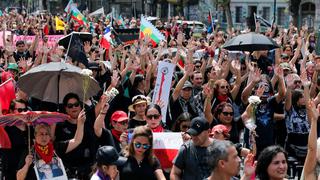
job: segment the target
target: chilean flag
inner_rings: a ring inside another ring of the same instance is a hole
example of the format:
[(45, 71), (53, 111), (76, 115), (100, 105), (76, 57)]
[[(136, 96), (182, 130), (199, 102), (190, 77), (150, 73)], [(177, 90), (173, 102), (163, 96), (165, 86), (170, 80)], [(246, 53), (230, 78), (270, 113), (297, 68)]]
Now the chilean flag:
[(100, 42), (100, 44), (103, 48), (108, 49), (109, 49), (112, 41), (111, 36), (111, 32), (110, 27), (107, 27), (104, 32), (104, 34)]
[(183, 143), (181, 133), (162, 132), (163, 133), (153, 133), (153, 150), (155, 155), (159, 160), (162, 168), (167, 169), (172, 167), (174, 158), (176, 157), (180, 148)]

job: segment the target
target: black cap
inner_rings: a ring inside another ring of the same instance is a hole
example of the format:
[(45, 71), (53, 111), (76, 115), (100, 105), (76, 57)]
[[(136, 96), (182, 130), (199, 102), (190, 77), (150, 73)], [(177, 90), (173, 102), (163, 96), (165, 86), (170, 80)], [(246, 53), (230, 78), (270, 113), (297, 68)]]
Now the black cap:
[(119, 155), (115, 148), (111, 146), (101, 146), (97, 151), (96, 155), (96, 159), (98, 164), (107, 165), (115, 165), (120, 166), (124, 164), (126, 162), (127, 158), (119, 156)]
[(197, 117), (193, 118), (191, 122), (191, 126), (189, 130), (188, 129), (187, 133), (193, 136), (197, 136), (198, 135), (204, 131), (209, 129), (209, 125), (208, 121), (204, 118), (199, 116), (200, 117)]

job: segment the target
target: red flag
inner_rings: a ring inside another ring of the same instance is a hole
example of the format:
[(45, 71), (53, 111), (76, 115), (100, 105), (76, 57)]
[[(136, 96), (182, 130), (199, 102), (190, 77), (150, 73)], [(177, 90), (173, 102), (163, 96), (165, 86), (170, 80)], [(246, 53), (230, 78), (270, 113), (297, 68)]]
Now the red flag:
[(211, 11), (209, 11), (208, 18), (208, 22), (211, 26), (212, 23), (212, 20)]
[(9, 137), (7, 133), (4, 128), (0, 126), (0, 149), (10, 149), (11, 147), (11, 142)]
[(11, 100), (15, 99), (15, 87), (12, 79), (9, 79), (0, 85), (0, 94), (1, 94), (0, 98), (0, 102), (2, 109), (2, 111), (9, 111), (9, 108)]

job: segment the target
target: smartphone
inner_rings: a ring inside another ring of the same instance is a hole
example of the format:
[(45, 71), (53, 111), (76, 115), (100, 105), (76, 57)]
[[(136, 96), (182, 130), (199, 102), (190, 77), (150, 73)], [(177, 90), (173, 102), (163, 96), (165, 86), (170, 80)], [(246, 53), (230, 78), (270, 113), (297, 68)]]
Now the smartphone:
[(133, 136), (133, 130), (128, 130), (128, 139), (127, 137), (128, 141), (128, 145), (131, 141)]

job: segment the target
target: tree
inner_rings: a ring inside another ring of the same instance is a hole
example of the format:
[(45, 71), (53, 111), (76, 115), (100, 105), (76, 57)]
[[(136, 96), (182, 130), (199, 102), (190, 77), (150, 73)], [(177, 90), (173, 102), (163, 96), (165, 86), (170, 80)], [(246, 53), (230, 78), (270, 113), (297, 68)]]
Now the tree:
[(217, 4), (223, 8), (226, 18), (227, 22), (227, 28), (230, 32), (232, 30), (233, 26), (232, 18), (231, 14), (230, 5), (230, 0), (216, 0), (216, 4)]

